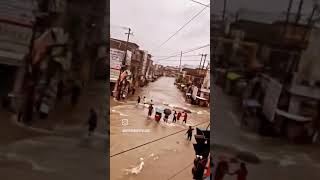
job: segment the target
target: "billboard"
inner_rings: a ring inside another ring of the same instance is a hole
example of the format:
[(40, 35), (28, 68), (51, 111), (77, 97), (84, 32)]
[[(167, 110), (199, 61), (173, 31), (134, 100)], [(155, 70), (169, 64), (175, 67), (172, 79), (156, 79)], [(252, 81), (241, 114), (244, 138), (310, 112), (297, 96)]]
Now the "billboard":
[(122, 60), (124, 57), (124, 52), (116, 49), (110, 48), (110, 82), (116, 82), (119, 77), (120, 73), (121, 66), (122, 62)]
[(122, 61), (124, 57), (124, 52), (116, 49), (110, 48), (110, 69), (120, 70), (121, 68)]

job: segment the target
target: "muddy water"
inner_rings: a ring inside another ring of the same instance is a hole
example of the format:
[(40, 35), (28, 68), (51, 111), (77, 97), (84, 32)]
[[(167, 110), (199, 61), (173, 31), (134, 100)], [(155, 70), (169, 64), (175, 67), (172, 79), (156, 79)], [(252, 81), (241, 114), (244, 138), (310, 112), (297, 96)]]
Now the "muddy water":
[[(110, 144), (111, 166), (111, 179), (170, 179), (174, 179), (183, 177), (187, 179), (192, 178), (191, 173), (191, 168), (190, 164), (193, 160), (194, 154), (192, 143), (186, 140), (185, 132), (189, 125), (193, 126), (200, 124), (199, 127), (205, 128), (209, 123), (209, 108), (204, 108), (196, 106), (192, 106), (184, 101), (183, 95), (174, 85), (174, 79), (163, 77), (143, 88), (139, 95), (146, 97), (149, 102), (152, 98), (155, 107), (166, 107), (172, 109), (175, 107), (187, 108), (193, 112), (188, 115), (187, 124), (182, 123), (182, 118), (176, 123), (171, 123), (173, 116), (171, 115), (168, 123), (161, 121), (158, 124), (154, 119), (154, 113), (151, 117), (147, 117), (147, 107), (143, 105), (138, 105), (133, 101), (128, 101), (119, 105), (111, 107), (110, 112)], [(123, 132), (125, 131), (136, 131), (134, 132)]]

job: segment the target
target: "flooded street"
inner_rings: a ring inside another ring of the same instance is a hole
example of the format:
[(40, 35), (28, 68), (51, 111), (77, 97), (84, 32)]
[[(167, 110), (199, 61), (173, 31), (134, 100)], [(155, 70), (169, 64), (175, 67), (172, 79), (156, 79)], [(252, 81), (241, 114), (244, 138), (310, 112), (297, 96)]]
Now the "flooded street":
[[(117, 103), (109, 103), (115, 105), (110, 107), (110, 162), (112, 165), (110, 171), (111, 175), (111, 179), (159, 179), (192, 179), (191, 169), (194, 158), (193, 141), (189, 142), (185, 134), (189, 125), (205, 128), (208, 126), (210, 118), (209, 109), (191, 105), (185, 102), (183, 95), (174, 85), (174, 78), (162, 77), (145, 87), (133, 97), (125, 102)], [(154, 107), (166, 107), (172, 109), (176, 107), (189, 109), (191, 112), (188, 116), (187, 124), (182, 123), (182, 118), (175, 123), (172, 123), (173, 115), (170, 115), (168, 123), (164, 123), (162, 119), (158, 124), (154, 119), (154, 112), (151, 117), (147, 117), (147, 107), (143, 105), (137, 105), (136, 101), (137, 95), (144, 96), (149, 100), (153, 101)]]

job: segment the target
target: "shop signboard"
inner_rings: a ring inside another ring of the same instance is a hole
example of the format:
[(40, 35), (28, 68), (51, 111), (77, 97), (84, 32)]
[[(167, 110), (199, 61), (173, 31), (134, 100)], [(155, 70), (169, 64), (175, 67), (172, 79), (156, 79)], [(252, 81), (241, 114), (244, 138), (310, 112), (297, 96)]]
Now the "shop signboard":
[(119, 77), (120, 73), (121, 66), (123, 57), (124, 57), (124, 52), (113, 48), (110, 48), (110, 82), (116, 82)]
[(120, 70), (112, 69), (110, 69), (110, 82), (116, 82), (118, 79), (119, 78)]
[(124, 52), (116, 49), (110, 48), (110, 69), (113, 69), (120, 70), (121, 68), (122, 61), (124, 56)]

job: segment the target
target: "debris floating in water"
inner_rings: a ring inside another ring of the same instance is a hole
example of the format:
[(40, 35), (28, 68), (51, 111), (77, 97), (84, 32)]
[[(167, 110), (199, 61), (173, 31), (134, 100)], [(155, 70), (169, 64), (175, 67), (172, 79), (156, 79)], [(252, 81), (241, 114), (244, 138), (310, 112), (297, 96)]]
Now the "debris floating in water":
[(135, 175), (139, 174), (142, 170), (144, 165), (143, 158), (140, 158), (140, 162), (141, 161), (137, 166), (130, 169), (125, 169), (125, 171), (127, 175), (130, 174), (135, 174)]

